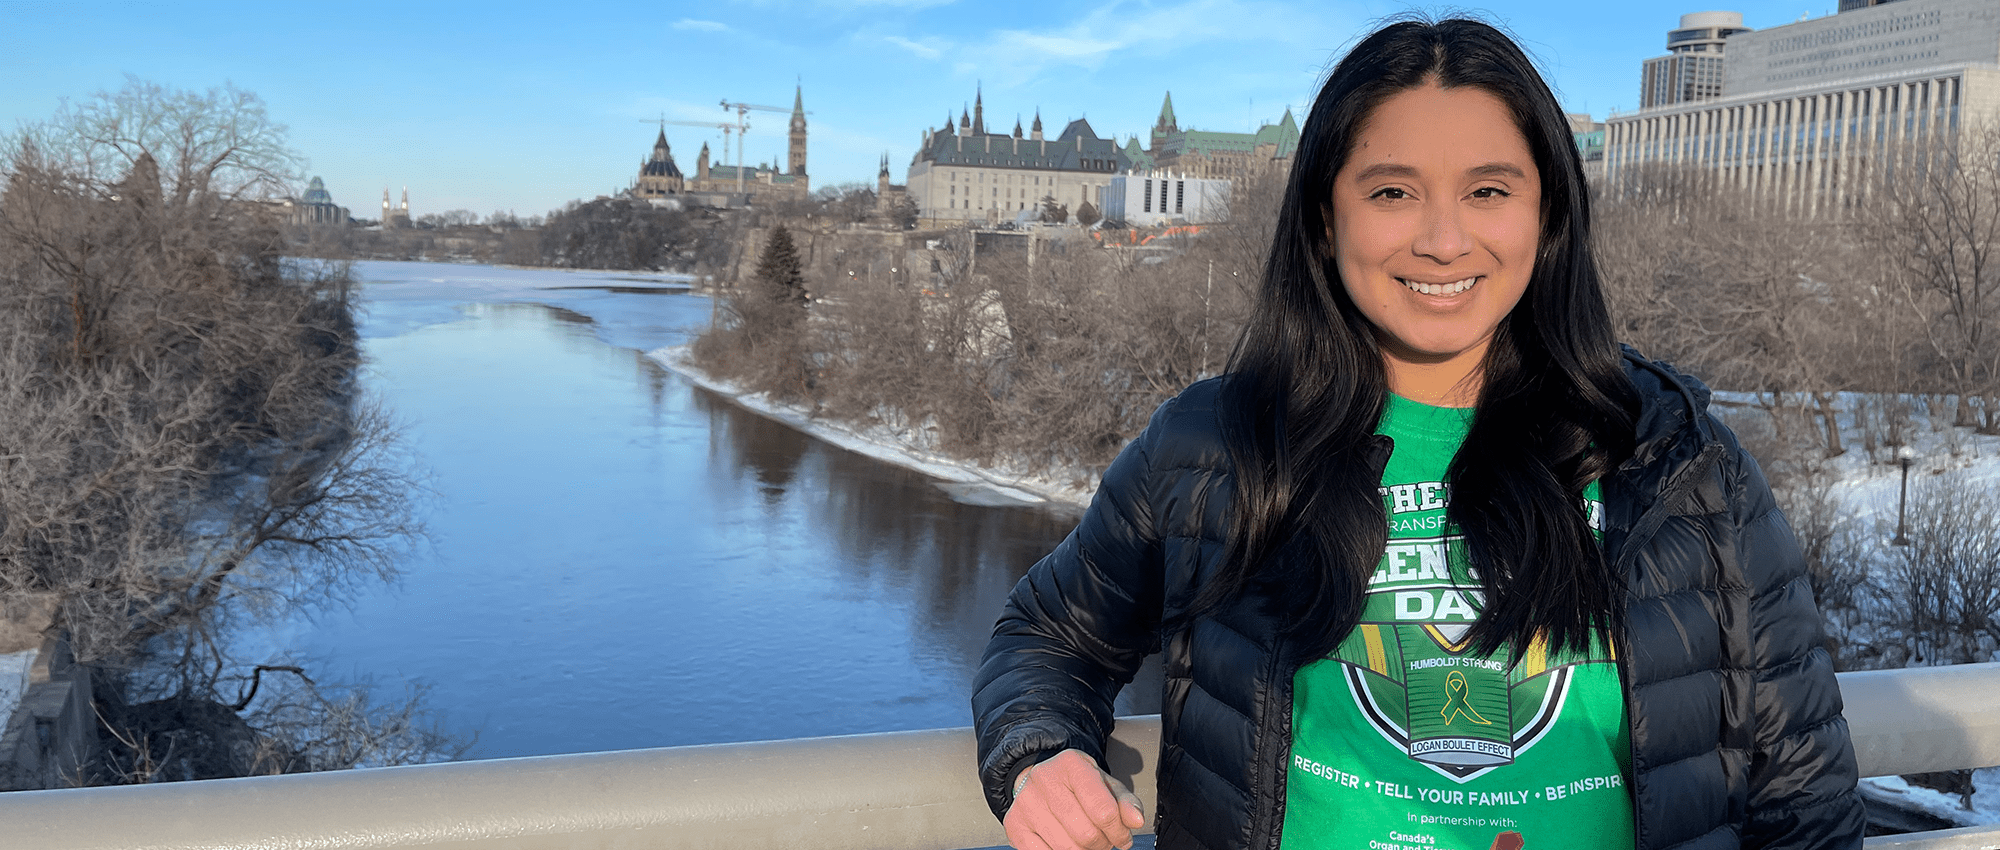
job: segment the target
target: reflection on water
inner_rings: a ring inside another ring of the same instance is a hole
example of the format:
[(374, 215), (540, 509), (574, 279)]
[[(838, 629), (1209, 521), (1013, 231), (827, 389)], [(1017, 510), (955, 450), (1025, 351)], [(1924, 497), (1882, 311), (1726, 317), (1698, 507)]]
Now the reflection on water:
[[(456, 730), (481, 730), (476, 756), (491, 757), (966, 725), (968, 682), (1006, 593), (1022, 572), (1065, 534), (1075, 517), (1032, 508), (962, 505), (921, 475), (823, 444), (742, 409), (657, 367), (636, 349), (681, 343), (710, 316), (707, 300), (683, 294), (533, 289), (510, 277), (507, 304), (481, 304), (449, 277), (487, 273), (483, 268), (362, 264), (372, 308), (366, 338), (370, 383), (403, 420), (439, 491), (435, 554), (411, 565), (401, 585), (357, 599), (355, 608), (306, 625), (297, 646), (337, 673), (373, 674), (380, 683), (422, 679)], [(1121, 712), (1157, 710), (1157, 671), (1129, 690)], [(423, 287), (399, 287), (398, 275), (430, 274)]]

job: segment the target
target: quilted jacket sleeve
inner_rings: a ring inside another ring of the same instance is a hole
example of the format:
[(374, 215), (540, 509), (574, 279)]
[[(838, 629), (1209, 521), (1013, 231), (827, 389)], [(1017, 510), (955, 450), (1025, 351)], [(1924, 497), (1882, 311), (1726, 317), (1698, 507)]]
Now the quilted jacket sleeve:
[(1857, 768), (1832, 663), (1801, 550), (1756, 461), (1734, 445), (1733, 461), (1728, 464), (1733, 501), (1731, 512), (1737, 525), (1738, 562), (1752, 585), (1749, 628), (1753, 662), (1754, 743), (1750, 762), (1748, 816), (1742, 846), (1749, 848), (1860, 848), (1865, 820), (1862, 802), (1856, 790)]
[(1102, 765), (1117, 691), (1130, 681), (1146, 655), (1156, 650), (1163, 591), (1156, 517), (1148, 492), (1154, 477), (1153, 456), (1175, 402), (1170, 400), (1156, 412), (1149, 427), (1113, 461), (1079, 526), (1014, 587), (975, 677), (972, 700), (982, 781), (990, 808), (1001, 817), (1011, 804), (1011, 780), (1019, 768), (1071, 747), (1092, 755)]

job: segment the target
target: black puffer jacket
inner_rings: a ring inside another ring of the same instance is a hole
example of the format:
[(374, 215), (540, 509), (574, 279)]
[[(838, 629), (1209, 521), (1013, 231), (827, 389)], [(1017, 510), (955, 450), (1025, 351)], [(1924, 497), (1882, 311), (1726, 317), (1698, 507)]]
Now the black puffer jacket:
[[(1709, 394), (1697, 381), (1627, 352), (1627, 371), (1643, 398), (1635, 456), (1604, 482), (1606, 555), (1629, 576), (1627, 690), (1638, 848), (1859, 848), (1864, 819), (1851, 744), (1801, 554), (1756, 463), (1706, 411)], [(1274, 849), (1283, 820), (1294, 674), (1304, 662), (1279, 637), (1279, 626), (1249, 602), (1196, 619), (1185, 612), (1222, 555), (1232, 483), (1214, 408), (1219, 381), (1197, 383), (1161, 407), (1146, 430), (1113, 463), (1080, 526), (1016, 586), (978, 672), (972, 697), (985, 791), (997, 815), (1011, 804), (1011, 778), (1024, 766), (1072, 746), (1102, 760), (1115, 695), (1149, 652), (1165, 651), (1162, 750), (1159, 763), (1158, 847)]]

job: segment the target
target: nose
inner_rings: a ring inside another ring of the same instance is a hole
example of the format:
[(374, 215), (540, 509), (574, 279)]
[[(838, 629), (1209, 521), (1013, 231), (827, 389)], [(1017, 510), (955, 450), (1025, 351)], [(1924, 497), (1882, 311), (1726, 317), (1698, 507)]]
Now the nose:
[(1420, 228), (1411, 246), (1413, 253), (1430, 258), (1441, 264), (1448, 264), (1471, 252), (1471, 240), (1463, 226), (1460, 209), (1456, 203), (1425, 203)]

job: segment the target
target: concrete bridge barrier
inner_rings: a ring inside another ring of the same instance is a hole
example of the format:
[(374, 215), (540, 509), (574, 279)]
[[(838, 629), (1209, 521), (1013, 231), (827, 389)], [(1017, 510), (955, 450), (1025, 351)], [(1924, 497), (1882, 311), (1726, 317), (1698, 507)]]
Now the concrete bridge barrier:
[[(237, 850), (397, 850), (423, 848), (502, 850), (689, 848), (855, 850), (943, 850), (1004, 844), (1004, 836), (988, 812), (973, 773), (974, 745), (969, 729), (954, 729), (527, 758), (201, 782), (0, 794), (0, 848), (7, 850)], [(2000, 765), (2000, 663), (1843, 674), (1840, 680), (1863, 775), (1883, 775)], [(1134, 784), (1151, 813), (1159, 718), (1121, 718), (1112, 749), (1112, 771)], [(1870, 850), (1963, 850), (2000, 847), (2000, 825), (1869, 839)]]

